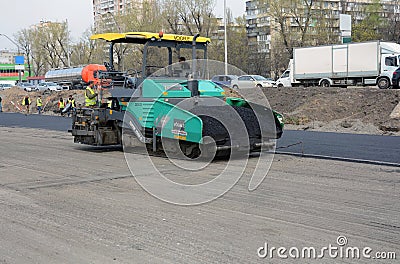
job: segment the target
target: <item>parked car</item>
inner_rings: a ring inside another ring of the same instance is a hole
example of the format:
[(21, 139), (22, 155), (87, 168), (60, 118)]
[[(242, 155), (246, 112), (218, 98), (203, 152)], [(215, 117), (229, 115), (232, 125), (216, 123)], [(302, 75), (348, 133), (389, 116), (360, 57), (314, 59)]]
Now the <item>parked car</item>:
[(399, 89), (400, 87), (399, 83), (400, 79), (400, 68), (397, 69), (397, 70), (393, 72), (392, 81), (393, 90), (394, 89)]
[(8, 89), (12, 87), (12, 85), (7, 83), (0, 83), (0, 90), (3, 90)]
[(29, 92), (32, 91), (36, 91), (36, 86), (30, 83), (26, 82), (21, 82), (23, 83), (18, 83), (17, 86), (19, 88)]
[(37, 85), (36, 86), (36, 90), (39, 91), (49, 90), (50, 91), (61, 91), (63, 90), (62, 87), (55, 83), (51, 82), (42, 82)]
[(233, 80), (232, 83), (232, 87), (235, 89), (249, 88), (260, 87), (258, 88), (265, 87), (273, 87), (275, 86), (275, 82), (271, 79), (270, 78), (268, 79), (262, 76), (258, 75), (241, 75), (237, 80)]
[(239, 79), (237, 75), (216, 75), (212, 77), (211, 81), (212, 81), (217, 84), (223, 86), (232, 87), (232, 81)]

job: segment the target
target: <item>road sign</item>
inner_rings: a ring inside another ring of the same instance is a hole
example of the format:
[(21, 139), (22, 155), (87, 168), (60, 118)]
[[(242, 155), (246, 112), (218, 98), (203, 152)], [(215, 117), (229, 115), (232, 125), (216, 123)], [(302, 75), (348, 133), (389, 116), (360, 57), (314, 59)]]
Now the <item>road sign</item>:
[(24, 65), (15, 65), (15, 70), (25, 70), (25, 69)]
[(15, 64), (24, 64), (24, 56), (15, 56)]
[(345, 43), (350, 43), (351, 41), (351, 37), (343, 37), (342, 40), (343, 45)]

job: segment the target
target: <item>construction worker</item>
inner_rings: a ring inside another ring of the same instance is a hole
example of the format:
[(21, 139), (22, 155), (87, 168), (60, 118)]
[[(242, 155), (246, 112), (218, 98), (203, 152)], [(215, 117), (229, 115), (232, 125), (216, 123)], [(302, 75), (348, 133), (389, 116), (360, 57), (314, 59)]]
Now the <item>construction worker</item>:
[(23, 105), (26, 107), (26, 115), (28, 115), (30, 111), (30, 107), (31, 101), (28, 95), (26, 95), (23, 99), (21, 103)]
[(63, 98), (60, 98), (59, 103), (58, 101), (58, 105), (60, 112), (61, 116), (65, 115), (63, 113), (63, 111), (65, 107), (65, 101), (64, 103)]
[(36, 104), (39, 116), (41, 113), (43, 104), (42, 102), (41, 95), (39, 95), (36, 101)]
[(186, 62), (186, 58), (184, 57), (179, 57), (179, 61), (178, 59), (180, 66), (181, 64), (181, 68), (186, 70), (190, 69), (190, 65)]
[(95, 107), (97, 102), (97, 98), (96, 98), (98, 94), (94, 91), (94, 83), (93, 81), (89, 81), (89, 85), (86, 87), (85, 94), (85, 106), (88, 107)]
[(70, 115), (71, 111), (73, 111), (74, 112), (76, 108), (76, 105), (75, 100), (72, 96), (71, 94), (67, 100), (67, 104), (71, 105), (70, 106), (68, 112), (68, 118)]

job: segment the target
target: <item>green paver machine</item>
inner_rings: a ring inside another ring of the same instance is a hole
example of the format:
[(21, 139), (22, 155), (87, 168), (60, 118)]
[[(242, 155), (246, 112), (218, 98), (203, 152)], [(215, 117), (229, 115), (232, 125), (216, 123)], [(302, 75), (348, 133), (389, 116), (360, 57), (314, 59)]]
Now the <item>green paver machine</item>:
[[(107, 100), (94, 108), (77, 108), (72, 119), (72, 133), (75, 142), (94, 146), (139, 144), (146, 145), (150, 151), (167, 151), (178, 151), (177, 146), (184, 155), (190, 158), (197, 157), (211, 147), (217, 155), (229, 155), (233, 150), (251, 152), (261, 151), (263, 146), (270, 145), (270, 141), (281, 137), (283, 129), (282, 115), (264, 106), (252, 103), (240, 98), (225, 97), (225, 92), (222, 87), (202, 76), (199, 70), (199, 62), (203, 69), (207, 69), (207, 46), (210, 42), (209, 38), (158, 33), (138, 32), (110, 33), (92, 35), (91, 40), (101, 39), (110, 43), (109, 52), (109, 62), (105, 63), (107, 70), (97, 72), (98, 84), (105, 84), (110, 95)], [(125, 43), (139, 44), (143, 54), (141, 70), (128, 70), (123, 72), (114, 70), (114, 44)], [(154, 74), (150, 74), (152, 66), (148, 64), (147, 58), (152, 47), (166, 50), (166, 65)], [(179, 58), (183, 49), (192, 54), (191, 66), (187, 61), (185, 68), (180, 64), (173, 64), (174, 54)], [(196, 60), (197, 54), (202, 52), (204, 56), (202, 60)]]

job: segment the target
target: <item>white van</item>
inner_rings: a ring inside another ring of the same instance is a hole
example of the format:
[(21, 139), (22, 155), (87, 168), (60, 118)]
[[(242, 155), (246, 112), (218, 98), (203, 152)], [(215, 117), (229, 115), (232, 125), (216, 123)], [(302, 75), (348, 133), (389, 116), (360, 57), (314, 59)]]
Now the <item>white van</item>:
[(285, 71), (276, 82), (275, 86), (276, 85), (278, 87), (292, 87), (292, 81), (290, 75), (290, 69), (289, 69)]

